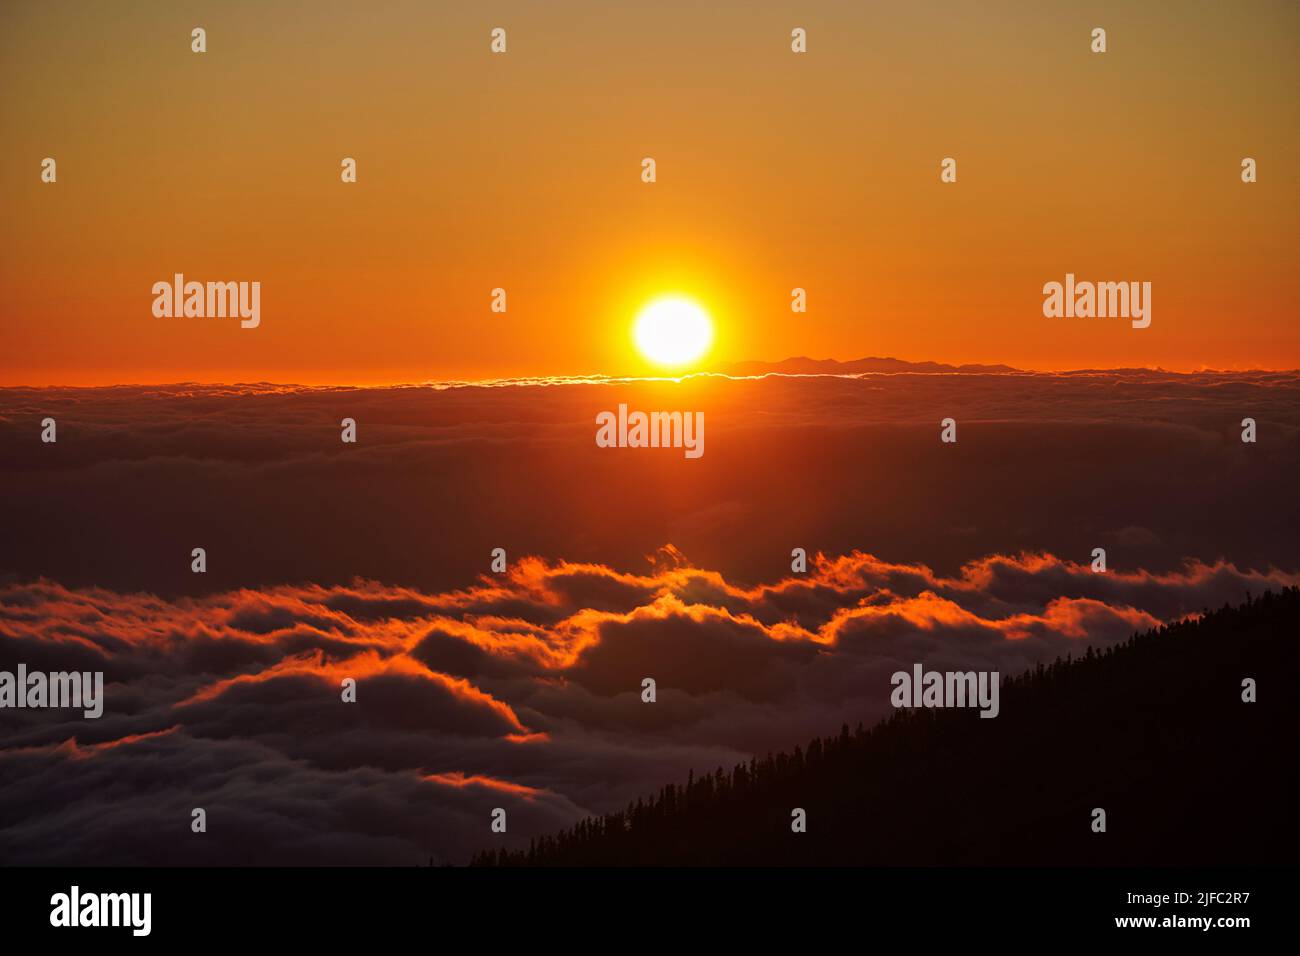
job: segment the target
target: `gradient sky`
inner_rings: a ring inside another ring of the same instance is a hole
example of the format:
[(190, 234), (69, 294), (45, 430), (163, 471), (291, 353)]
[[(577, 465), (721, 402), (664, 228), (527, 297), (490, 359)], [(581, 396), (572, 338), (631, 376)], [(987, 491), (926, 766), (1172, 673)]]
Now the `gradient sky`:
[[(1300, 197), (1292, 164), (1300, 153), (1300, 6), (1292, 2), (789, 4), (537, 2), (512, 3), (4, 3), (0, 16), (0, 384), (258, 380), (344, 383), (646, 371), (628, 339), (636, 307), (657, 293), (676, 290), (699, 297), (719, 322), (712, 361), (872, 355), (1052, 368), (1160, 365), (1171, 369), (1300, 367), (1300, 271), (1295, 266)], [(234, 320), (155, 319), (150, 286), (178, 271), (192, 279), (261, 281), (262, 327), (243, 331)], [(1153, 282), (1153, 325), (1139, 332), (1120, 320), (1045, 320), (1041, 286), (1064, 277)], [(489, 29), (508, 28), (509, 53), (489, 54)], [(958, 158), (958, 184), (939, 183), (941, 157)], [(339, 183), (341, 157), (358, 159), (359, 183)], [(793, 26), (809, 30), (809, 54), (788, 51)], [(1088, 51), (1093, 26), (1108, 28), (1109, 53)], [(1260, 182), (1240, 183), (1241, 157), (1258, 159)], [(508, 314), (488, 311), (493, 286), (509, 290)], [(793, 286), (809, 289), (808, 314), (788, 310)], [(641, 157), (657, 158), (658, 183), (640, 183)], [(58, 159), (58, 184), (39, 182), (43, 157)], [(192, 27), (207, 28), (208, 53), (190, 53)]]

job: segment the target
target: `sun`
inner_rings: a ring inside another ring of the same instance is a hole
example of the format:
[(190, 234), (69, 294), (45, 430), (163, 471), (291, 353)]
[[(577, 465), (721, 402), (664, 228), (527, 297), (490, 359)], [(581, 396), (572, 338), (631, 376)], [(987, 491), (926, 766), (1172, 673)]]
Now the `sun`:
[(633, 338), (640, 353), (651, 362), (664, 367), (680, 367), (696, 361), (707, 352), (713, 341), (713, 324), (708, 313), (700, 304), (684, 296), (671, 295), (657, 298), (643, 307), (636, 317), (633, 329)]

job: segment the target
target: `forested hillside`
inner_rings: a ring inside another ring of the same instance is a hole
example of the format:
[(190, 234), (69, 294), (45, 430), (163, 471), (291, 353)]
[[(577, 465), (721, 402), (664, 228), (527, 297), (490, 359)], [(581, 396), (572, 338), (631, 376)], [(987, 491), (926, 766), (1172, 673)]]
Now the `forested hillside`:
[[(1133, 637), (1123, 644), (1002, 680), (1001, 713), (996, 719), (979, 719), (977, 710), (905, 710), (869, 729), (843, 727), (837, 735), (728, 769), (710, 768), (615, 813), (583, 821), (570, 830), (537, 838), (528, 852), (484, 851), (472, 861), (478, 865), (651, 865), (1256, 863), (1296, 860), (1297, 639), (1300, 634), (1300, 589), (1290, 588)], [(806, 810), (807, 832), (791, 830), (792, 809)], [(1257, 681), (1257, 703), (1242, 702), (1245, 677)], [(1093, 808), (1106, 811), (1106, 832), (1092, 831)]]

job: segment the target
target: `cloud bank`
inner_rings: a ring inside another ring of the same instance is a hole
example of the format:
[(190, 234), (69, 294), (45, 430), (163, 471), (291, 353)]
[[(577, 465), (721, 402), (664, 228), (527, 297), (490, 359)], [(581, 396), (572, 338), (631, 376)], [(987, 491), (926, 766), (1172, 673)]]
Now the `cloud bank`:
[[(1291, 486), (1300, 466), (1300, 377), (1293, 373), (1199, 374), (1120, 371), (1059, 374), (879, 374), (738, 378), (706, 375), (675, 381), (537, 381), (473, 385), (366, 388), (183, 385), (0, 390), (0, 581), (47, 577), (74, 586), (179, 596), (301, 581), (340, 586), (359, 576), (433, 592), (463, 588), (485, 569), (492, 548), (630, 569), (667, 541), (734, 581), (770, 581), (785, 572), (791, 547), (842, 555), (860, 549), (952, 573), (987, 554), (1044, 551), (1078, 560), (1105, 546), (1112, 566), (1169, 571), (1189, 558), (1255, 568), (1300, 566), (1300, 502)], [(684, 460), (679, 450), (600, 449), (595, 444), (595, 416), (624, 402), (636, 409), (701, 411), (706, 415), (707, 450), (699, 460)], [(201, 580), (189, 572), (189, 553), (205, 546), (210, 566)], [(958, 443), (941, 445), (939, 422), (956, 419)], [(39, 441), (44, 417), (58, 420), (58, 444)], [(1258, 443), (1240, 442), (1241, 419), (1258, 421)], [(357, 444), (339, 441), (343, 417), (357, 421)]]
[[(0, 668), (105, 671), (106, 714), (95, 722), (52, 710), (0, 710), (0, 857), (10, 863), (277, 864), (460, 862), (495, 839), (515, 847), (591, 813), (608, 811), (694, 769), (707, 770), (888, 713), (889, 674), (919, 662), (932, 669), (989, 669), (1008, 674), (1266, 589), (1298, 581), (1295, 575), (1192, 561), (1171, 572), (1114, 571), (1104, 574), (1046, 553), (985, 556), (946, 576), (922, 564), (893, 563), (864, 552), (814, 557), (808, 572), (748, 586), (692, 564), (676, 547), (660, 548), (643, 573), (530, 557), (461, 589), (426, 591), (358, 579), (344, 585), (285, 585), (173, 599), (37, 580), (0, 586)], [(506, 808), (510, 831), (502, 838), (489, 833), (490, 813)], [(208, 833), (190, 832), (191, 810), (207, 811)], [(343, 703), (340, 686), (348, 676), (357, 680), (357, 702)], [(640, 701), (645, 676), (657, 680), (657, 703)]]

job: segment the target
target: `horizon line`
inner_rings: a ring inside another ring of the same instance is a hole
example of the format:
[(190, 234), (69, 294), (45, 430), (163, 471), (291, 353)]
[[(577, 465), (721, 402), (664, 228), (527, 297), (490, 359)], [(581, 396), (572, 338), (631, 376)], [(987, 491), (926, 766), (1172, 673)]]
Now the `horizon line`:
[[(515, 387), (590, 384), (627, 384), (637, 382), (680, 382), (697, 378), (721, 378), (731, 380), (754, 380), (762, 378), (854, 378), (914, 375), (935, 376), (994, 376), (998, 377), (1099, 375), (1230, 376), (1300, 374), (1300, 367), (1226, 369), (1203, 366), (1192, 369), (1170, 369), (1157, 365), (1044, 369), (1020, 368), (999, 363), (973, 362), (958, 364), (928, 360), (911, 360), (872, 356), (854, 359), (815, 359), (804, 356), (793, 356), (779, 360), (741, 360), (676, 374), (670, 372), (638, 374), (587, 373), (568, 374), (527, 374), (473, 378), (383, 379), (378, 378), (350, 382), (325, 378), (247, 379), (152, 379), (94, 382), (60, 382), (40, 384), (25, 382), (0, 382), (1, 390), (200, 387), (256, 386), (282, 388), (406, 388)], [(784, 371), (778, 367), (803, 362), (829, 366), (850, 366), (867, 362), (895, 363), (902, 367), (887, 369)], [(753, 371), (737, 372), (737, 368), (755, 367)]]

